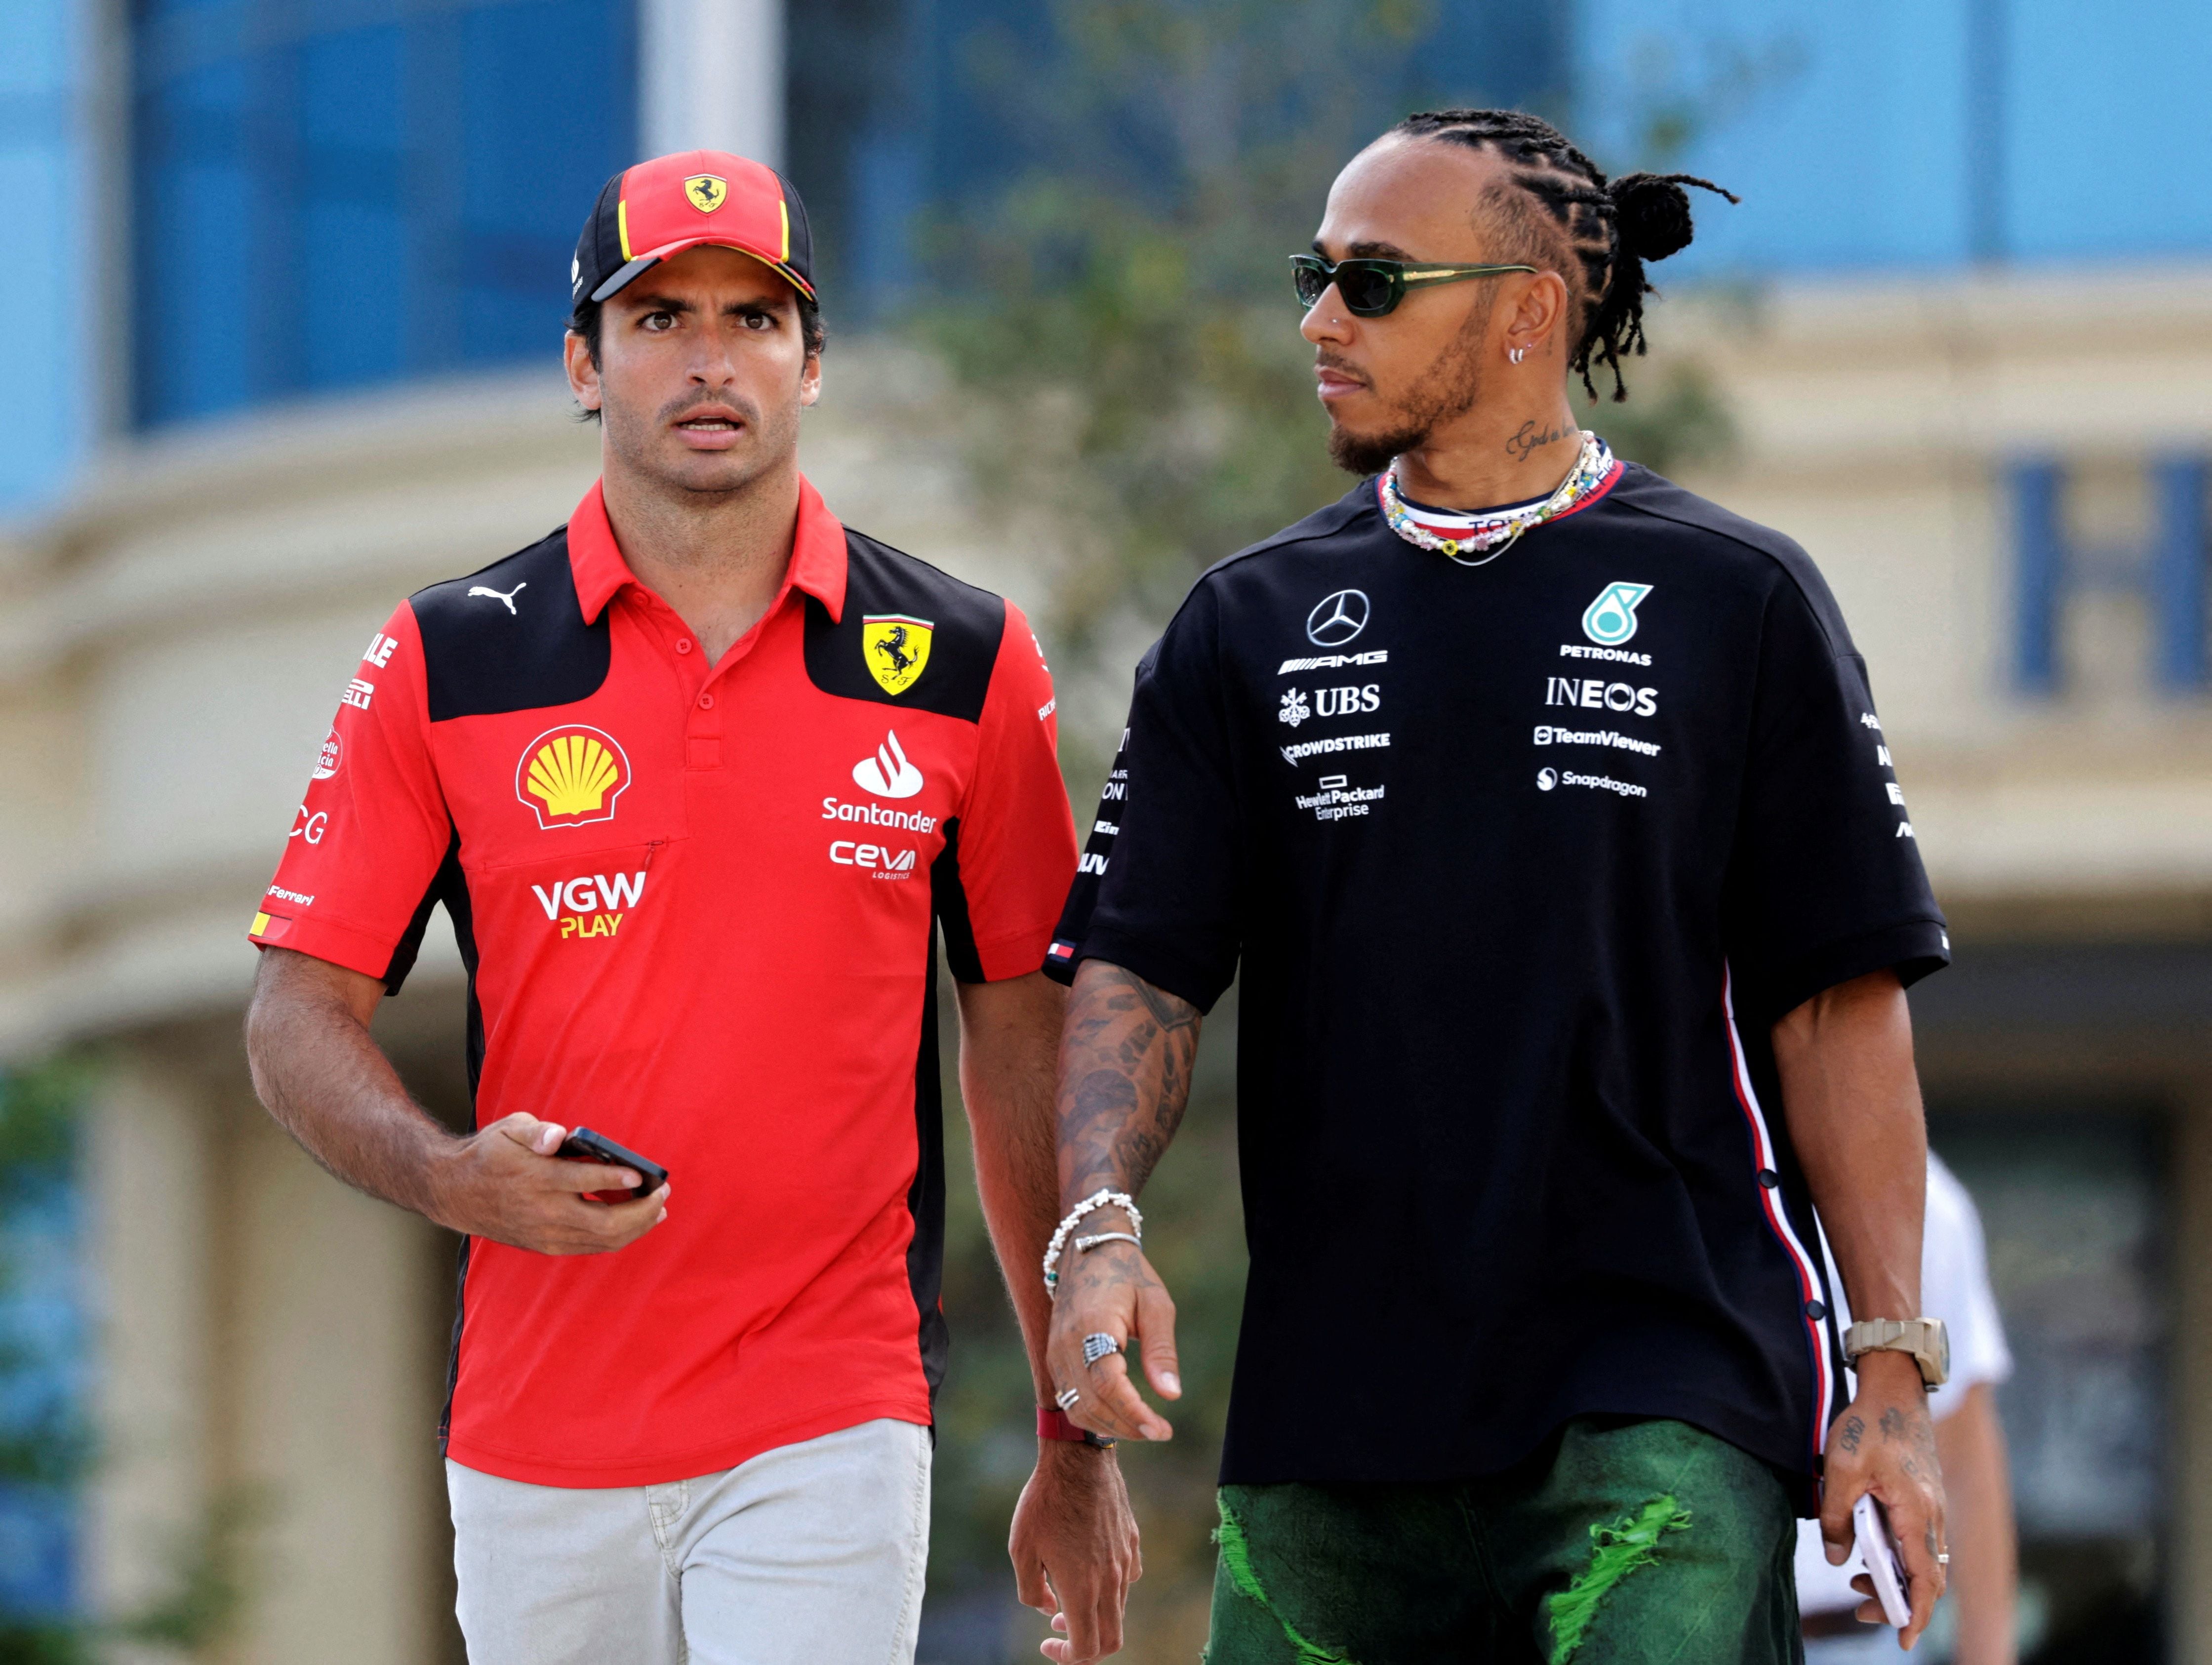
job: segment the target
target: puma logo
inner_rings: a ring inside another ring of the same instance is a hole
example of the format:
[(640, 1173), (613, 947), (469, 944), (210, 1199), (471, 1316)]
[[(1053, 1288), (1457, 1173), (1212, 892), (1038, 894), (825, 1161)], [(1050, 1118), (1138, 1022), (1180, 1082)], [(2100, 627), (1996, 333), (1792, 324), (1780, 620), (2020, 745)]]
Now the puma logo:
[(466, 592), (469, 598), (483, 597), (498, 599), (506, 606), (511, 616), (516, 616), (515, 604), (513, 598), (527, 586), (526, 582), (518, 584), (512, 592), (501, 592), (484, 586), (474, 586)]

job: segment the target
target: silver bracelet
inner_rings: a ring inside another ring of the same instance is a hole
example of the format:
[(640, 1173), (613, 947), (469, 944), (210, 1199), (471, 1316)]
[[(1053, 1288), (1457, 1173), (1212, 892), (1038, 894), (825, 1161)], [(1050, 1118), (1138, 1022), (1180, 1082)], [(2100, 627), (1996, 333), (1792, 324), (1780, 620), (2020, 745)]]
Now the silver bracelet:
[(1067, 1237), (1084, 1218), (1103, 1206), (1115, 1206), (1122, 1209), (1127, 1215), (1138, 1241), (1141, 1242), (1142, 1218), (1133, 1197), (1127, 1194), (1103, 1188), (1085, 1199), (1060, 1223), (1051, 1238), (1042, 1261), (1043, 1279), (1048, 1293), (1054, 1292), (1059, 1280), (1058, 1266)]
[(1115, 1231), (1077, 1237), (1073, 1241), (1073, 1249), (1080, 1255), (1103, 1243), (1117, 1241), (1125, 1242), (1141, 1246), (1141, 1238), (1133, 1233)]

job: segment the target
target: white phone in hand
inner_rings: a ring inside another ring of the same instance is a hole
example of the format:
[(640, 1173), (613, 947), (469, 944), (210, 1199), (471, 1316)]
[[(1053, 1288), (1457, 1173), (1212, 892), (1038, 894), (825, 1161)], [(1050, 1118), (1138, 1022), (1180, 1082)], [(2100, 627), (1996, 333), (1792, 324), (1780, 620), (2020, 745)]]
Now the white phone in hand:
[(1911, 1620), (1911, 1612), (1906, 1592), (1906, 1577), (1882, 1506), (1870, 1492), (1862, 1494), (1853, 1507), (1853, 1520), (1856, 1543), (1869, 1574), (1876, 1598), (1888, 1624), (1901, 1629)]

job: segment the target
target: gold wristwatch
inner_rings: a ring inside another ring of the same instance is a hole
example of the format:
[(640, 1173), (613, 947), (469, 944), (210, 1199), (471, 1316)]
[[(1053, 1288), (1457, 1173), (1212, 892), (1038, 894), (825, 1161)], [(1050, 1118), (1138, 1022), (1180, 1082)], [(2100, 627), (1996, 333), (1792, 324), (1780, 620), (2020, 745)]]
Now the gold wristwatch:
[(1947, 1328), (1942, 1320), (1924, 1318), (1908, 1320), (1873, 1320), (1853, 1322), (1844, 1333), (1843, 1346), (1846, 1358), (1855, 1364), (1863, 1353), (1876, 1351), (1896, 1351), (1907, 1353), (1914, 1358), (1925, 1386), (1931, 1389), (1942, 1385), (1949, 1377), (1950, 1353)]

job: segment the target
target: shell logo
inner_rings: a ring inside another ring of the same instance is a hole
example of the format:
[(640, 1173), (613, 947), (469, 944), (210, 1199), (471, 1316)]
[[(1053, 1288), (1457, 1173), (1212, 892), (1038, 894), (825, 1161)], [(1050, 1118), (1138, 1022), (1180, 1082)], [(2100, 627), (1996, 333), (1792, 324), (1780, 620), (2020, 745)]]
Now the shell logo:
[(612, 820), (619, 795), (631, 783), (631, 769), (623, 748), (610, 734), (586, 726), (568, 725), (546, 732), (526, 745), (517, 767), (517, 797), (534, 811), (542, 830)]

